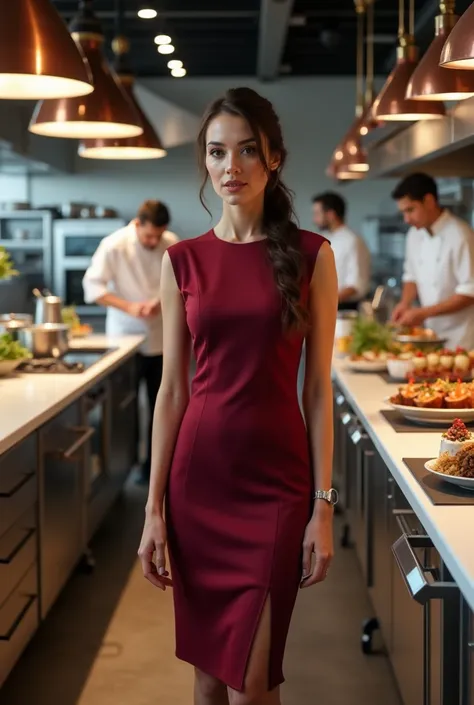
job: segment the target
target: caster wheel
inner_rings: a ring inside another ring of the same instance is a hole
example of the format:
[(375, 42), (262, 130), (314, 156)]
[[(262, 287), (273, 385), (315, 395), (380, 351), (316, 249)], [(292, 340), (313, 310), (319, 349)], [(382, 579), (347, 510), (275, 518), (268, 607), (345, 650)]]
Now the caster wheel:
[(83, 556), (81, 560), (80, 567), (81, 572), (86, 575), (90, 575), (94, 572), (96, 565), (95, 560), (91, 552), (86, 552)]
[(342, 534), (341, 536), (340, 543), (341, 547), (346, 548), (350, 547), (350, 529), (349, 525), (345, 524), (343, 528)]
[(373, 653), (373, 632), (379, 628), (379, 624), (377, 618), (370, 618), (364, 622), (362, 629), (361, 640), (361, 649), (364, 654), (369, 655)]

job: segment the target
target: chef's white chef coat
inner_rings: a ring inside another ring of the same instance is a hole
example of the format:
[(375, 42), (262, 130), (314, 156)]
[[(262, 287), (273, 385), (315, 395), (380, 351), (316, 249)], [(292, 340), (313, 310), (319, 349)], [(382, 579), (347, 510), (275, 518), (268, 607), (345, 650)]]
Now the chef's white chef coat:
[[(454, 294), (459, 294), (474, 297), (474, 232), (470, 225), (445, 209), (431, 228), (432, 235), (425, 229), (410, 228), (407, 234), (403, 282), (415, 282), (421, 307), (435, 305), (447, 299)], [(474, 348), (474, 308), (467, 308), (457, 312), (427, 319), (426, 325), (437, 333), (439, 337), (447, 338), (447, 346), (453, 348), (460, 346), (469, 349)]]
[[(143, 247), (138, 238), (134, 221), (105, 238), (100, 243), (83, 278), (84, 296), (86, 303), (93, 303), (105, 294), (111, 292), (130, 302), (142, 302), (157, 298), (160, 294), (161, 266), (164, 253), (169, 246), (178, 242), (179, 238), (171, 231), (164, 231), (156, 249), (150, 250)], [(130, 335), (146, 335), (146, 340), (140, 350), (144, 355), (160, 355), (163, 350), (162, 313), (147, 320), (134, 317), (114, 307), (107, 307), (106, 318), (106, 333), (111, 336)]]
[(346, 288), (355, 288), (357, 293), (348, 300), (359, 301), (368, 293), (370, 284), (370, 252), (364, 240), (344, 224), (340, 228), (327, 234), (334, 254), (339, 291)]

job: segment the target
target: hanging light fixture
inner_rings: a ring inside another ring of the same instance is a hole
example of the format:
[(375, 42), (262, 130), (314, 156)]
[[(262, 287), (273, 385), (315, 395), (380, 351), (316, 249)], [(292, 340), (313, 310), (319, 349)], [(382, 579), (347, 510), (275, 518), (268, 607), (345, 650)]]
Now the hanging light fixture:
[(456, 24), (449, 35), (444, 45), (440, 58), (440, 65), (445, 68), (450, 69), (458, 69), (465, 70), (474, 69), (474, 36), (473, 32), (474, 16), (474, 2), (467, 9)]
[(141, 135), (127, 139), (105, 139), (85, 140), (80, 143), (78, 152), (81, 157), (91, 159), (116, 160), (135, 160), (156, 159), (165, 157), (167, 153), (163, 146), (159, 137), (135, 98), (133, 90), (134, 76), (127, 64), (126, 57), (130, 48), (128, 40), (121, 34), (123, 15), (123, 0), (116, 0), (117, 10), (117, 35), (112, 44), (113, 51), (116, 57), (116, 72), (119, 80), (139, 116), (143, 131)]
[(171, 44), (172, 40), (170, 36), (165, 34), (158, 34), (154, 39), (155, 44), (160, 45), (167, 45)]
[(455, 13), (455, 0), (440, 0), (440, 13), (435, 19), (435, 38), (412, 75), (408, 85), (406, 97), (417, 100), (428, 100), (453, 101), (466, 99), (474, 95), (474, 76), (468, 72), (457, 69), (448, 71), (440, 65), (441, 53), (448, 37), (456, 24), (458, 17)]
[(80, 0), (80, 13), (72, 22), (70, 28), (73, 38), (81, 47), (88, 60), (92, 72), (95, 89), (93, 93), (86, 97), (43, 101), (36, 108), (29, 127), (30, 131), (40, 135), (70, 138), (116, 138), (137, 136), (143, 132), (138, 114), (103, 56), (102, 48), (104, 37), (99, 23), (92, 10), (92, 0)]
[(8, 0), (2, 4), (2, 16), (0, 26), (0, 99), (21, 99), (34, 100), (87, 95), (93, 91), (92, 79), (87, 62), (70, 35), (60, 15), (49, 0)]
[(385, 84), (374, 103), (373, 112), (375, 119), (386, 121), (415, 121), (425, 119), (439, 119), (445, 115), (444, 105), (436, 101), (419, 101), (406, 98), (406, 93), (408, 84), (417, 64), (418, 52), (414, 42), (414, 0), (410, 0), (409, 32), (406, 34), (404, 17), (405, 9), (405, 0), (399, 0), (399, 28), (398, 32), (399, 44), (397, 48), (397, 61)]
[(366, 0), (367, 33), (366, 40), (366, 78), (365, 101), (365, 109), (359, 127), (359, 132), (360, 136), (365, 136), (372, 130), (380, 126), (380, 122), (374, 119), (372, 110), (375, 96), (374, 87), (374, 0)]

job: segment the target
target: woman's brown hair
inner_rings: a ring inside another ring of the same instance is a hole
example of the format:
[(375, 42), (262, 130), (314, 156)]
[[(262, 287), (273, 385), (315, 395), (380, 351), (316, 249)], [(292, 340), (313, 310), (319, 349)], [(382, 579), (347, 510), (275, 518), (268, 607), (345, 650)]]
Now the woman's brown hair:
[[(268, 177), (264, 198), (264, 209), (262, 229), (267, 238), (267, 251), (272, 264), (277, 288), (283, 301), (282, 318), (284, 330), (305, 330), (308, 322), (308, 311), (301, 305), (300, 290), (304, 269), (304, 261), (301, 249), (299, 230), (295, 222), (292, 194), (280, 178), (287, 156), (287, 152), (284, 144), (280, 122), (271, 103), (252, 89), (243, 87), (228, 90), (223, 96), (213, 101), (207, 109), (203, 117), (197, 141), (199, 165), (204, 177), (200, 192), (200, 201), (209, 212), (204, 200), (204, 192), (208, 177), (205, 164), (206, 156), (206, 137), (209, 124), (218, 115), (224, 113), (241, 117), (247, 121), (255, 138), (259, 155)], [(275, 169), (271, 169), (265, 157), (262, 138), (266, 141), (270, 155), (279, 159), (279, 166)]]

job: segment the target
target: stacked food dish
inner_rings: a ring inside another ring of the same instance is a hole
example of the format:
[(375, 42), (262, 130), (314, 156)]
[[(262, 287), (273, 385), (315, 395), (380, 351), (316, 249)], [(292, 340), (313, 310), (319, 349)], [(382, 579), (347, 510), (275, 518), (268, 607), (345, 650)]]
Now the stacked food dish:
[(420, 423), (433, 423), (437, 425), (441, 423), (452, 422), (458, 417), (465, 421), (474, 420), (474, 382), (450, 382), (439, 378), (435, 383), (423, 383), (411, 381), (399, 387), (397, 393), (389, 397), (386, 401), (408, 419)]
[(433, 459), (424, 464), (427, 470), (447, 481), (466, 489), (474, 490), (474, 433), (468, 430), (461, 419), (457, 418), (448, 431), (442, 434), (438, 458)]
[(388, 353), (387, 366), (390, 376), (397, 380), (412, 378), (419, 380), (431, 380), (439, 377), (451, 381), (471, 379), (474, 366), (474, 351), (468, 352), (464, 348), (459, 348), (454, 351), (448, 349), (434, 350), (429, 352), (415, 349)]

